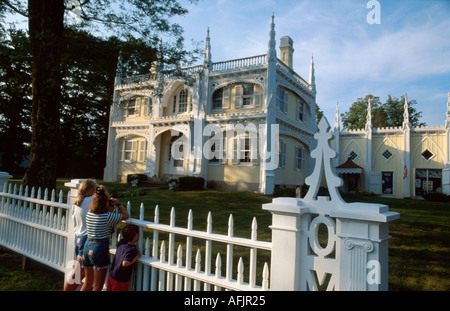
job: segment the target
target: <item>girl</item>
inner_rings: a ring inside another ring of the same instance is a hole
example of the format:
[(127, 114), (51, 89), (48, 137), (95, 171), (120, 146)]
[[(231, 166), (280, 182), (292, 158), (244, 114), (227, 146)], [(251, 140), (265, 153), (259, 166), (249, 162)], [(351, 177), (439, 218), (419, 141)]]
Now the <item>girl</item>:
[[(83, 252), (82, 265), (85, 271), (85, 282), (80, 290), (87, 291), (92, 290), (97, 291), (101, 291), (103, 287), (110, 262), (109, 249), (109, 239), (111, 232), (111, 227), (117, 224), (121, 221), (130, 218), (126, 209), (117, 199), (110, 198), (104, 186), (98, 186), (94, 195), (86, 217), (86, 225), (88, 237)], [(119, 208), (119, 213), (110, 212), (109, 207), (110, 203)]]
[[(84, 276), (84, 271), (81, 267), (81, 259), (83, 252), (83, 248), (87, 239), (86, 218), (87, 212), (89, 211), (89, 207), (92, 201), (92, 197), (95, 192), (98, 185), (95, 180), (87, 179), (80, 184), (78, 188), (78, 196), (73, 203), (71, 211), (74, 225), (75, 243), (75, 255), (77, 260), (73, 271), (70, 278), (66, 283), (64, 287), (64, 291), (73, 291), (77, 288)], [(76, 279), (74, 281), (73, 279), (74, 274)]]

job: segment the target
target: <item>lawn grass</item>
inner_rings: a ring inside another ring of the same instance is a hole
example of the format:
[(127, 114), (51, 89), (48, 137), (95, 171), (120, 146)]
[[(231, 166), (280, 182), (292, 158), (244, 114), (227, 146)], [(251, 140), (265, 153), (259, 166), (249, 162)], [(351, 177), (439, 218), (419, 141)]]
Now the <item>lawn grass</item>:
[(28, 259), (27, 258), (26, 269), (22, 271), (22, 256), (12, 252), (5, 248), (0, 247), (0, 291), (58, 291), (62, 289), (63, 285), (64, 275), (60, 272)]
[[(380, 203), (388, 205), (391, 211), (400, 212), (400, 219), (392, 222), (389, 228), (389, 232), (392, 237), (389, 242), (389, 290), (434, 291), (450, 291), (450, 269), (447, 262), (450, 257), (450, 202), (432, 202), (421, 200), (408, 200), (384, 198), (376, 196), (354, 195), (347, 195), (342, 196), (348, 202), (355, 202)], [(194, 219), (193, 223), (194, 229), (206, 231), (207, 215), (211, 210), (213, 220), (212, 225), (214, 233), (227, 234), (229, 214), (233, 214), (235, 236), (249, 238), (251, 233), (251, 224), (254, 216), (258, 221), (258, 240), (270, 241), (271, 237), (271, 214), (263, 210), (261, 205), (272, 201), (272, 197), (248, 192), (217, 191), (213, 190), (197, 191), (171, 191), (167, 189), (160, 189), (144, 190), (144, 196), (135, 196), (128, 186), (124, 185), (104, 183), (109, 190), (117, 195), (120, 201), (125, 204), (129, 201), (132, 207), (131, 216), (138, 219), (141, 202), (144, 206), (144, 219), (153, 221), (155, 205), (158, 205), (160, 210), (160, 223), (169, 224), (171, 207), (174, 207), (176, 216), (175, 225), (179, 227), (186, 227), (189, 210), (192, 209)], [(240, 250), (236, 248), (235, 252), (239, 254)], [(0, 261), (0, 266), (6, 264)], [(268, 258), (266, 253), (263, 260)]]
[(347, 202), (360, 201), (371, 203), (380, 203), (388, 205), (390, 210), (400, 213), (400, 219), (390, 223), (389, 232), (392, 237), (389, 242), (389, 290), (430, 291), (450, 291), (450, 269), (448, 263), (450, 256), (450, 202), (432, 202), (421, 200), (397, 199), (384, 198), (373, 196), (352, 196), (348, 195), (343, 197)]

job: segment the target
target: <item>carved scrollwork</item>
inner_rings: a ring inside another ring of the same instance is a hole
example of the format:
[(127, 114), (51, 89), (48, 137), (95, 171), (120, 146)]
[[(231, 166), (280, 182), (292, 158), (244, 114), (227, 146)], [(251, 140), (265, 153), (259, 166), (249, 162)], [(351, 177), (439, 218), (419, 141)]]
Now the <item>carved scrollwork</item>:
[(358, 247), (362, 249), (367, 253), (369, 253), (373, 251), (374, 250), (374, 246), (372, 242), (368, 240), (362, 240), (348, 239), (348, 238), (344, 240), (344, 246), (349, 250), (353, 249), (354, 247)]

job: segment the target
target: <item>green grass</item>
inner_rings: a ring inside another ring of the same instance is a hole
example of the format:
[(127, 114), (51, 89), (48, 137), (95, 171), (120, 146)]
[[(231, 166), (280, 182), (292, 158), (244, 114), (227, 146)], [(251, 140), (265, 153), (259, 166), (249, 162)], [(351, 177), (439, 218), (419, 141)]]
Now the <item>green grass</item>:
[(362, 201), (370, 203), (382, 203), (388, 205), (391, 211), (400, 212), (400, 219), (391, 223), (389, 227), (389, 233), (392, 237), (389, 242), (389, 290), (435, 291), (450, 291), (450, 269), (448, 263), (450, 256), (450, 202), (432, 202), (420, 200), (406, 200), (364, 196), (345, 196), (346, 202), (357, 201)]
[[(358, 201), (372, 203), (382, 203), (388, 205), (391, 211), (400, 212), (400, 219), (392, 222), (389, 228), (389, 232), (392, 237), (389, 242), (389, 290), (434, 291), (450, 291), (450, 269), (447, 262), (450, 257), (450, 202), (441, 203), (418, 200), (407, 200), (383, 198), (375, 196), (353, 195), (343, 195), (344, 199), (348, 202)], [(132, 207), (131, 216), (138, 219), (140, 203), (144, 204), (144, 215), (146, 220), (153, 221), (155, 205), (159, 205), (160, 213), (160, 223), (169, 224), (171, 207), (175, 207), (176, 218), (175, 225), (179, 227), (187, 227), (188, 210), (192, 209), (194, 218), (194, 229), (205, 231), (208, 212), (211, 211), (213, 220), (212, 225), (214, 233), (227, 234), (229, 214), (233, 214), (234, 222), (234, 236), (250, 238), (252, 218), (256, 217), (258, 224), (258, 240), (270, 241), (271, 233), (269, 226), (271, 222), (271, 214), (263, 210), (261, 205), (272, 201), (271, 196), (245, 192), (230, 192), (209, 190), (205, 191), (171, 191), (167, 189), (145, 190), (143, 196), (133, 196), (126, 185), (104, 183), (109, 190), (119, 196), (119, 200), (125, 205), (129, 200)], [(247, 259), (248, 251), (235, 247), (235, 253)], [(215, 251), (220, 251), (225, 260), (223, 246), (215, 245)], [(270, 261), (270, 256), (262, 253), (263, 261)], [(4, 269), (5, 262), (0, 262), (0, 268)], [(184, 243), (183, 239), (179, 238), (176, 243)], [(262, 264), (258, 264), (258, 269), (262, 270)], [(200, 246), (205, 245), (202, 241)]]
[(22, 267), (22, 256), (12, 252), (0, 246), (0, 291), (57, 291), (62, 289), (63, 285), (64, 275), (56, 270), (47, 267), (27, 259), (26, 268), (23, 272)]

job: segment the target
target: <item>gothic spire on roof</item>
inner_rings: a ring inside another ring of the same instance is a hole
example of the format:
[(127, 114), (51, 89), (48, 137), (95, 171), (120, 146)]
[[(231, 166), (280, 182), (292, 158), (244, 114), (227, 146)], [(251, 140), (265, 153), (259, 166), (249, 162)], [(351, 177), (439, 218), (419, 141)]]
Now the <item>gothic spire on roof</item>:
[(210, 41), (210, 30), (208, 26), (207, 33), (206, 42), (205, 46), (204, 63), (204, 67), (210, 68), (212, 64), (211, 46)]
[(405, 94), (404, 112), (403, 117), (404, 115), (403, 128), (403, 129), (410, 128), (411, 124), (410, 125), (409, 112), (409, 107), (407, 98), (407, 94)]
[(340, 121), (339, 110), (338, 101), (336, 101), (335, 119), (335, 122), (334, 127), (335, 131), (339, 131), (340, 129)]
[(270, 31), (270, 36), (268, 54), (268, 61), (275, 61), (277, 60), (276, 45), (276, 36), (274, 18), (274, 12), (272, 15), (272, 21)]
[(367, 115), (366, 120), (366, 125), (365, 127), (366, 131), (372, 130), (373, 127), (372, 122), (372, 111), (371, 100), (369, 96), (368, 101)]
[(312, 54), (311, 59), (310, 72), (309, 83), (312, 87), (312, 89), (314, 92), (316, 91), (315, 76), (314, 62), (314, 58)]

